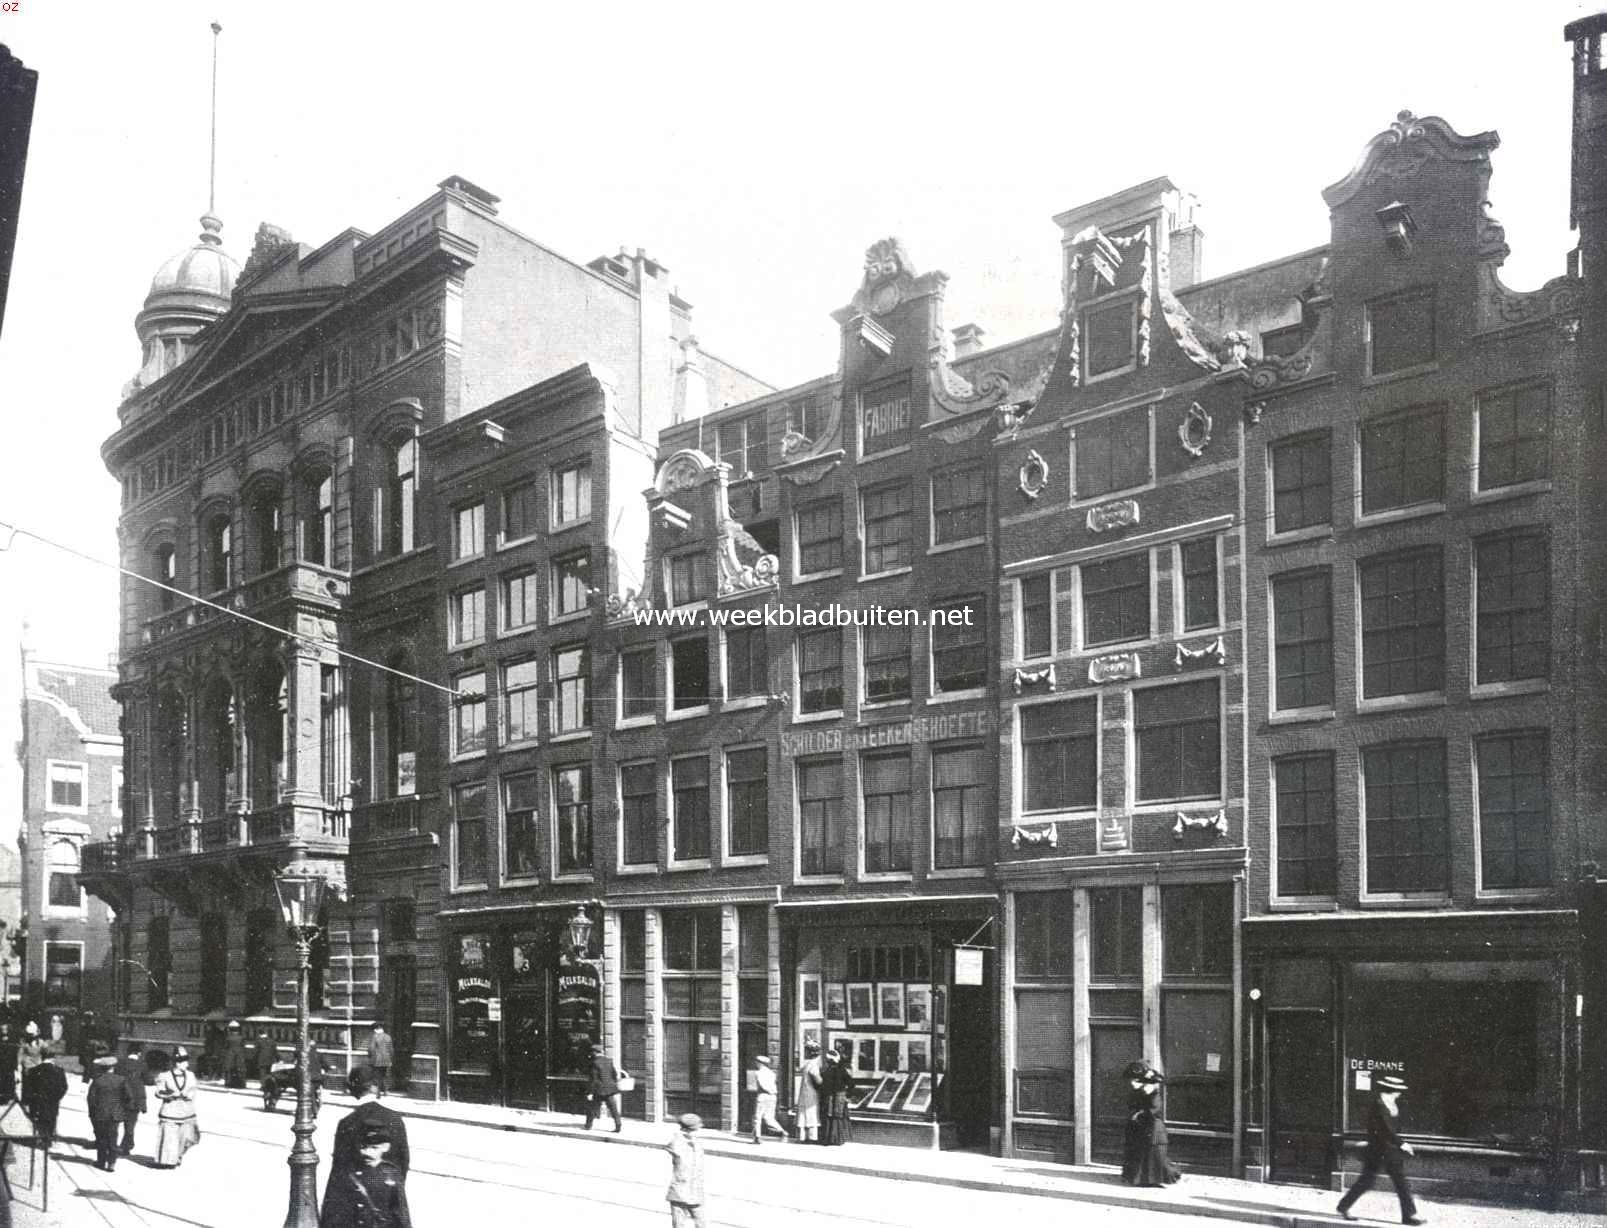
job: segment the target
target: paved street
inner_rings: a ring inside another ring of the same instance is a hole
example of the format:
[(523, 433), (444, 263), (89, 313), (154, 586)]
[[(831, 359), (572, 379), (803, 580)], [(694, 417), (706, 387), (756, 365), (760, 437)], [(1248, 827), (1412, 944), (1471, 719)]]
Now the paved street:
[[(138, 1153), (109, 1176), (95, 1169), (80, 1085), (75, 1081), (63, 1108), (62, 1133), (79, 1145), (58, 1147), (48, 1216), (37, 1211), (37, 1196), (23, 1191), (14, 1211), (19, 1227), (275, 1228), (283, 1219), (288, 1181), (285, 1160), (291, 1140), (289, 1111), (263, 1114), (258, 1100), (203, 1090), (199, 1106), (204, 1141), (176, 1172), (147, 1166), (156, 1131), (151, 1114), (140, 1120)], [(414, 1160), (407, 1193), (418, 1228), (492, 1226), (513, 1223), (570, 1223), (595, 1228), (667, 1225), (667, 1158), (657, 1150), (411, 1119), (407, 1124)], [(1141, 1224), (1156, 1227), (1203, 1222), (1193, 1217), (1054, 1199), (709, 1158), (710, 1223), (733, 1228), (786, 1228), (795, 1225), (872, 1228), (1010, 1221), (1015, 1228), (1065, 1223), (1069, 1217), (1115, 1228)], [(331, 1105), (322, 1112), (318, 1137), (321, 1189), (335, 1124), (346, 1108)], [(668, 1128), (627, 1123), (633, 1134), (668, 1137)]]

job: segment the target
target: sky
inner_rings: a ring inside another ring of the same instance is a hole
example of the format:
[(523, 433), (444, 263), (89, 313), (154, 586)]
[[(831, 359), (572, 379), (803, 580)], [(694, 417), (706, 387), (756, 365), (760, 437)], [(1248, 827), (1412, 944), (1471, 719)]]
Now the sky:
[[(1322, 187), (1341, 178), (1401, 108), (1445, 117), (1458, 132), (1500, 131), (1490, 198), (1513, 249), (1503, 279), (1524, 290), (1560, 273), (1574, 238), (1566, 225), (1571, 74), (1563, 24), (1603, 6), (1566, 0), (1440, 4), (1356, 0), (1341, 6), (1247, 0), (1228, 6), (1166, 1), (1117, 7), (1034, 2), (718, 3), (309, 2), (28, 0), (0, 17), (0, 41), (41, 75), (0, 358), (0, 517), (107, 561), (116, 557), (117, 488), (98, 458), (140, 354), (132, 323), (158, 265), (193, 242), (207, 204), (211, 21), (219, 21), (216, 201), (226, 249), (242, 262), (262, 220), (315, 247), (351, 225), (373, 233), (457, 173), (497, 194), (508, 223), (575, 261), (639, 246), (669, 268), (704, 348), (782, 387), (830, 371), (838, 337), (828, 313), (852, 297), (868, 243), (900, 235), (918, 268), (948, 273), (947, 324), (980, 323), (994, 344), (1054, 326), (1059, 292), (1058, 212), (1163, 173), (1201, 200), (1208, 277), (1326, 242)], [(0, 530), (0, 741), (14, 741), (19, 640), (44, 658), (100, 665), (116, 647), (115, 575)], [(0, 833), (16, 790), (0, 776)]]

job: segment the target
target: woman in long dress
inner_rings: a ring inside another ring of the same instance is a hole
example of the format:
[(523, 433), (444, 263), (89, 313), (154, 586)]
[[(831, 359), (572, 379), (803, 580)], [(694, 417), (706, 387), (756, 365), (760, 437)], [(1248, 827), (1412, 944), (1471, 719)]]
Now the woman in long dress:
[(158, 1078), (155, 1093), (161, 1104), (158, 1116), (159, 1134), (155, 1160), (158, 1167), (176, 1167), (181, 1163), (184, 1153), (200, 1139), (195, 1108), (197, 1081), (189, 1069), (188, 1051), (181, 1047), (175, 1052), (172, 1067)]
[(799, 1076), (798, 1094), (796, 1100), (798, 1137), (807, 1142), (817, 1142), (820, 1123), (820, 1091), (822, 1079), (822, 1063), (819, 1046), (812, 1041), (805, 1044), (805, 1061)]
[(1181, 1178), (1181, 1170), (1168, 1159), (1168, 1141), (1160, 1092), (1164, 1079), (1160, 1072), (1143, 1062), (1133, 1062), (1125, 1071), (1129, 1086), (1128, 1105), (1128, 1120), (1125, 1127), (1122, 1178), (1126, 1184), (1138, 1186), (1157, 1186), (1174, 1183)]
[(822, 1111), (821, 1143), (828, 1146), (841, 1145), (851, 1140), (848, 1094), (854, 1083), (845, 1067), (840, 1054), (834, 1050), (828, 1050), (824, 1055), (819, 1095)]

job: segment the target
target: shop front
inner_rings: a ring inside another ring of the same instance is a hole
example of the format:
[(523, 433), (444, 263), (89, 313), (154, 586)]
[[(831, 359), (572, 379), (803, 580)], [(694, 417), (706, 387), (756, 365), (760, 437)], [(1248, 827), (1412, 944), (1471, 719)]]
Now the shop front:
[(1577, 918), (1570, 910), (1421, 916), (1258, 918), (1245, 923), (1248, 1051), (1252, 1072), (1247, 1099), (1246, 1152), (1250, 1177), (1339, 1189), (1358, 1173), (1366, 1107), (1374, 1079), (1388, 1074), (1407, 1081), (1402, 1130), (1415, 1145), (1411, 1179), (1428, 1190), (1549, 1200), (1566, 1186), (1569, 1152), (1576, 1147), (1577, 1051), (1573, 1002), (1579, 987)]
[(855, 1141), (931, 1148), (991, 1150), (996, 1121), (994, 1079), (998, 1056), (996, 995), (996, 896), (979, 895), (899, 901), (790, 901), (779, 905), (787, 1043), (787, 1078), (795, 1096), (807, 1043), (838, 1051), (855, 1083), (849, 1099)]
[(575, 946), (574, 905), (561, 909), (529, 910), (495, 920), (464, 923), (448, 932), (447, 968), (450, 997), (448, 1093), (451, 1099), (584, 1114), (592, 1045), (602, 1039), (602, 966), (592, 939), (583, 948)]

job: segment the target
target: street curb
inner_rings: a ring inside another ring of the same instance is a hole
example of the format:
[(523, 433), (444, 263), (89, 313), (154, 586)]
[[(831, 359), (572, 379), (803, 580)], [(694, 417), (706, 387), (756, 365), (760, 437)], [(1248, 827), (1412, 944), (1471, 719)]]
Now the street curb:
[[(932, 1173), (873, 1170), (863, 1166), (787, 1156), (784, 1142), (762, 1147), (745, 1146), (722, 1134), (704, 1134), (706, 1153), (724, 1158), (873, 1178), (880, 1177), (985, 1192), (998, 1192), (1096, 1204), (1108, 1207), (1184, 1215), (1278, 1228), (1328, 1228), (1343, 1222), (1337, 1214), (1315, 1215), (1308, 1213), (1221, 1206), (1193, 1201), (1151, 1199), (1092, 1189), (1061, 1188), (1013, 1184), (1001, 1178), (991, 1179)], [(495, 1122), (437, 1112), (410, 1111), (399, 1105), (411, 1103), (387, 1098), (385, 1105), (406, 1118), (510, 1132), (661, 1150), (664, 1142), (607, 1132), (591, 1133), (579, 1126), (560, 1126), (537, 1122)], [(249, 1089), (230, 1089), (206, 1084), (210, 1092), (261, 1098)], [(335, 1108), (336, 1102), (326, 1093), (323, 1104)], [(669, 1123), (641, 1123), (649, 1126)]]

